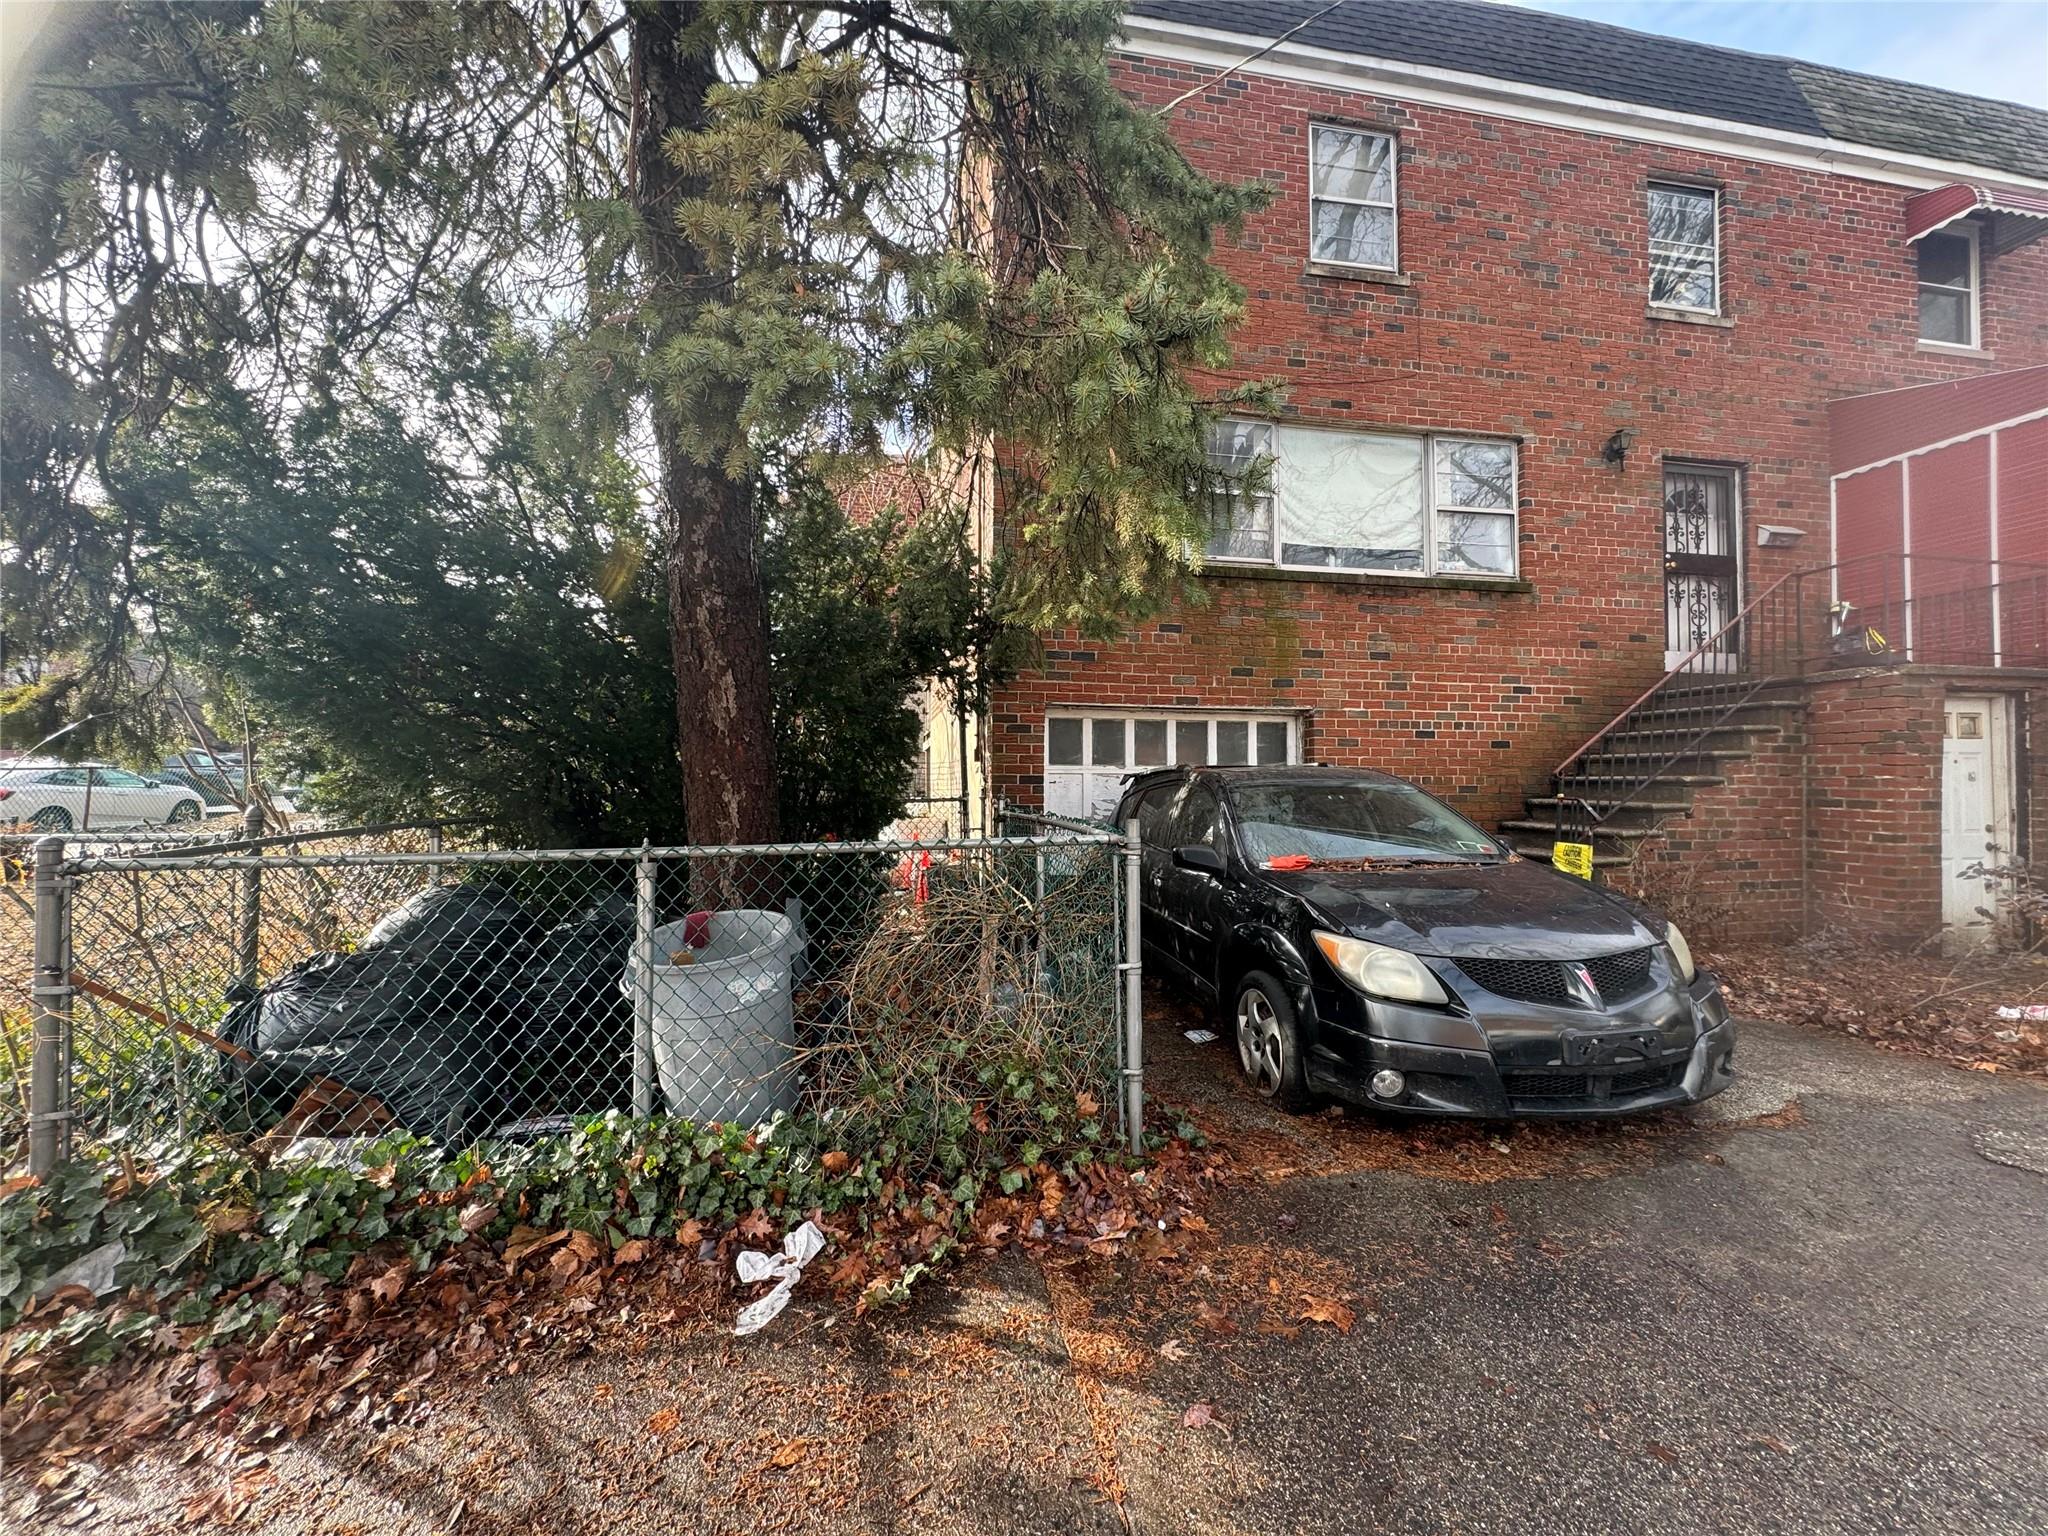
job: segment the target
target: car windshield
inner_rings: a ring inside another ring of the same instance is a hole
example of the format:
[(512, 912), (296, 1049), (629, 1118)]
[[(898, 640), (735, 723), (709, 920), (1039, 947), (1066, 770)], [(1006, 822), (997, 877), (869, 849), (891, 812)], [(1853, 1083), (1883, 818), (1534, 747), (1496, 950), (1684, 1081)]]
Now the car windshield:
[(1252, 783), (1233, 787), (1231, 794), (1248, 857), (1258, 866), (1274, 861), (1326, 864), (1350, 861), (1496, 861), (1502, 856), (1498, 844), (1477, 827), (1417, 787), (1400, 783)]

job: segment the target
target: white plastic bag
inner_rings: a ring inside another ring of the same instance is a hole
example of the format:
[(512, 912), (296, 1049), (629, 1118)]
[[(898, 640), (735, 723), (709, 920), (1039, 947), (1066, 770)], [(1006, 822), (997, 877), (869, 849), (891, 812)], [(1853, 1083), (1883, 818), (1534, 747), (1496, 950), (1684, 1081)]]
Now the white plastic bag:
[(741, 1309), (733, 1333), (741, 1337), (758, 1331), (783, 1311), (805, 1265), (818, 1255), (826, 1245), (826, 1234), (808, 1219), (786, 1235), (780, 1254), (751, 1251), (741, 1252), (736, 1259), (736, 1276), (743, 1285), (774, 1279), (775, 1288)]

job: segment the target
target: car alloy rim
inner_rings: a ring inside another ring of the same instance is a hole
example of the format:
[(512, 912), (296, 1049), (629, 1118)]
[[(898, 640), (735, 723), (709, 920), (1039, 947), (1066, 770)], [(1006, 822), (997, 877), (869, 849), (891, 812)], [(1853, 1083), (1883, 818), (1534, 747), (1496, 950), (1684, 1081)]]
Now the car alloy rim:
[(1278, 1091), (1282, 1077), (1283, 1043), (1280, 1022), (1273, 1006), (1262, 990), (1255, 986), (1246, 988), (1240, 997), (1237, 1010), (1237, 1039), (1241, 1064), (1246, 1075), (1263, 1096), (1271, 1096)]

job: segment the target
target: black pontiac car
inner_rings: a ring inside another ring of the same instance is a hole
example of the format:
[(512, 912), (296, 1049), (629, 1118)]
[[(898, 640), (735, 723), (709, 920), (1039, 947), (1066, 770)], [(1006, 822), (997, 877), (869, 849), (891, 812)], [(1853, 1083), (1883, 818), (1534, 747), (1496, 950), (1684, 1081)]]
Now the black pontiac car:
[(1124, 789), (1117, 824), (1137, 818), (1143, 842), (1143, 935), (1146, 964), (1224, 1014), (1245, 1072), (1262, 1095), (1298, 1110), (1322, 1093), (1390, 1110), (1481, 1117), (1608, 1115), (1701, 1101), (1729, 1085), (1735, 1032), (1716, 978), (1696, 969), (1680, 931), (1636, 902), (1521, 858), (1416, 785), (1379, 772), (1314, 767), (1181, 767), (1138, 774)]

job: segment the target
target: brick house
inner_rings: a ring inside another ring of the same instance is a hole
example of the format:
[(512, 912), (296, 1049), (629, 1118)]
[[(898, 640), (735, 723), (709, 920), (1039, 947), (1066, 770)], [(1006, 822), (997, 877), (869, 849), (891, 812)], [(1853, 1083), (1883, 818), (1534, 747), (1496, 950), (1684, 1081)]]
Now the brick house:
[[(1222, 180), (1266, 179), (1275, 197), (1218, 256), (1250, 298), (1230, 377), (1285, 380), (1284, 414), (1223, 425), (1211, 446), (1222, 465), (1271, 457), (1270, 490), (1220, 498), (1197, 603), (1103, 646), (1060, 634), (968, 733), (970, 799), (1100, 815), (1130, 767), (1175, 759), (1373, 764), (1417, 780), (1546, 858), (1558, 823), (1576, 821), (1608, 871), (1693, 904), (1728, 938), (1847, 921), (1919, 938), (1994, 896), (1957, 873), (1984, 850), (1964, 804), (1944, 848), (1944, 782), (1961, 773), (1995, 778), (1998, 859), (2048, 846), (2048, 659), (2039, 639), (2048, 586), (2048, 113), (1547, 14), (1456, 0), (1346, 4), (1320, 17), (1321, 0), (1139, 0), (1114, 67), (1134, 99), (1161, 108), (1192, 162)], [(1972, 433), (1983, 443), (1912, 471), (1912, 518), (1862, 516), (1885, 469)], [(1941, 439), (1917, 431), (1924, 410), (1858, 409), (1857, 399), (1956, 383), (1970, 387)], [(1963, 604), (2003, 603), (2003, 651)], [(1956, 698), (1982, 734), (1955, 767)], [(1890, 637), (1881, 651), (1849, 652), (1871, 629)]]

